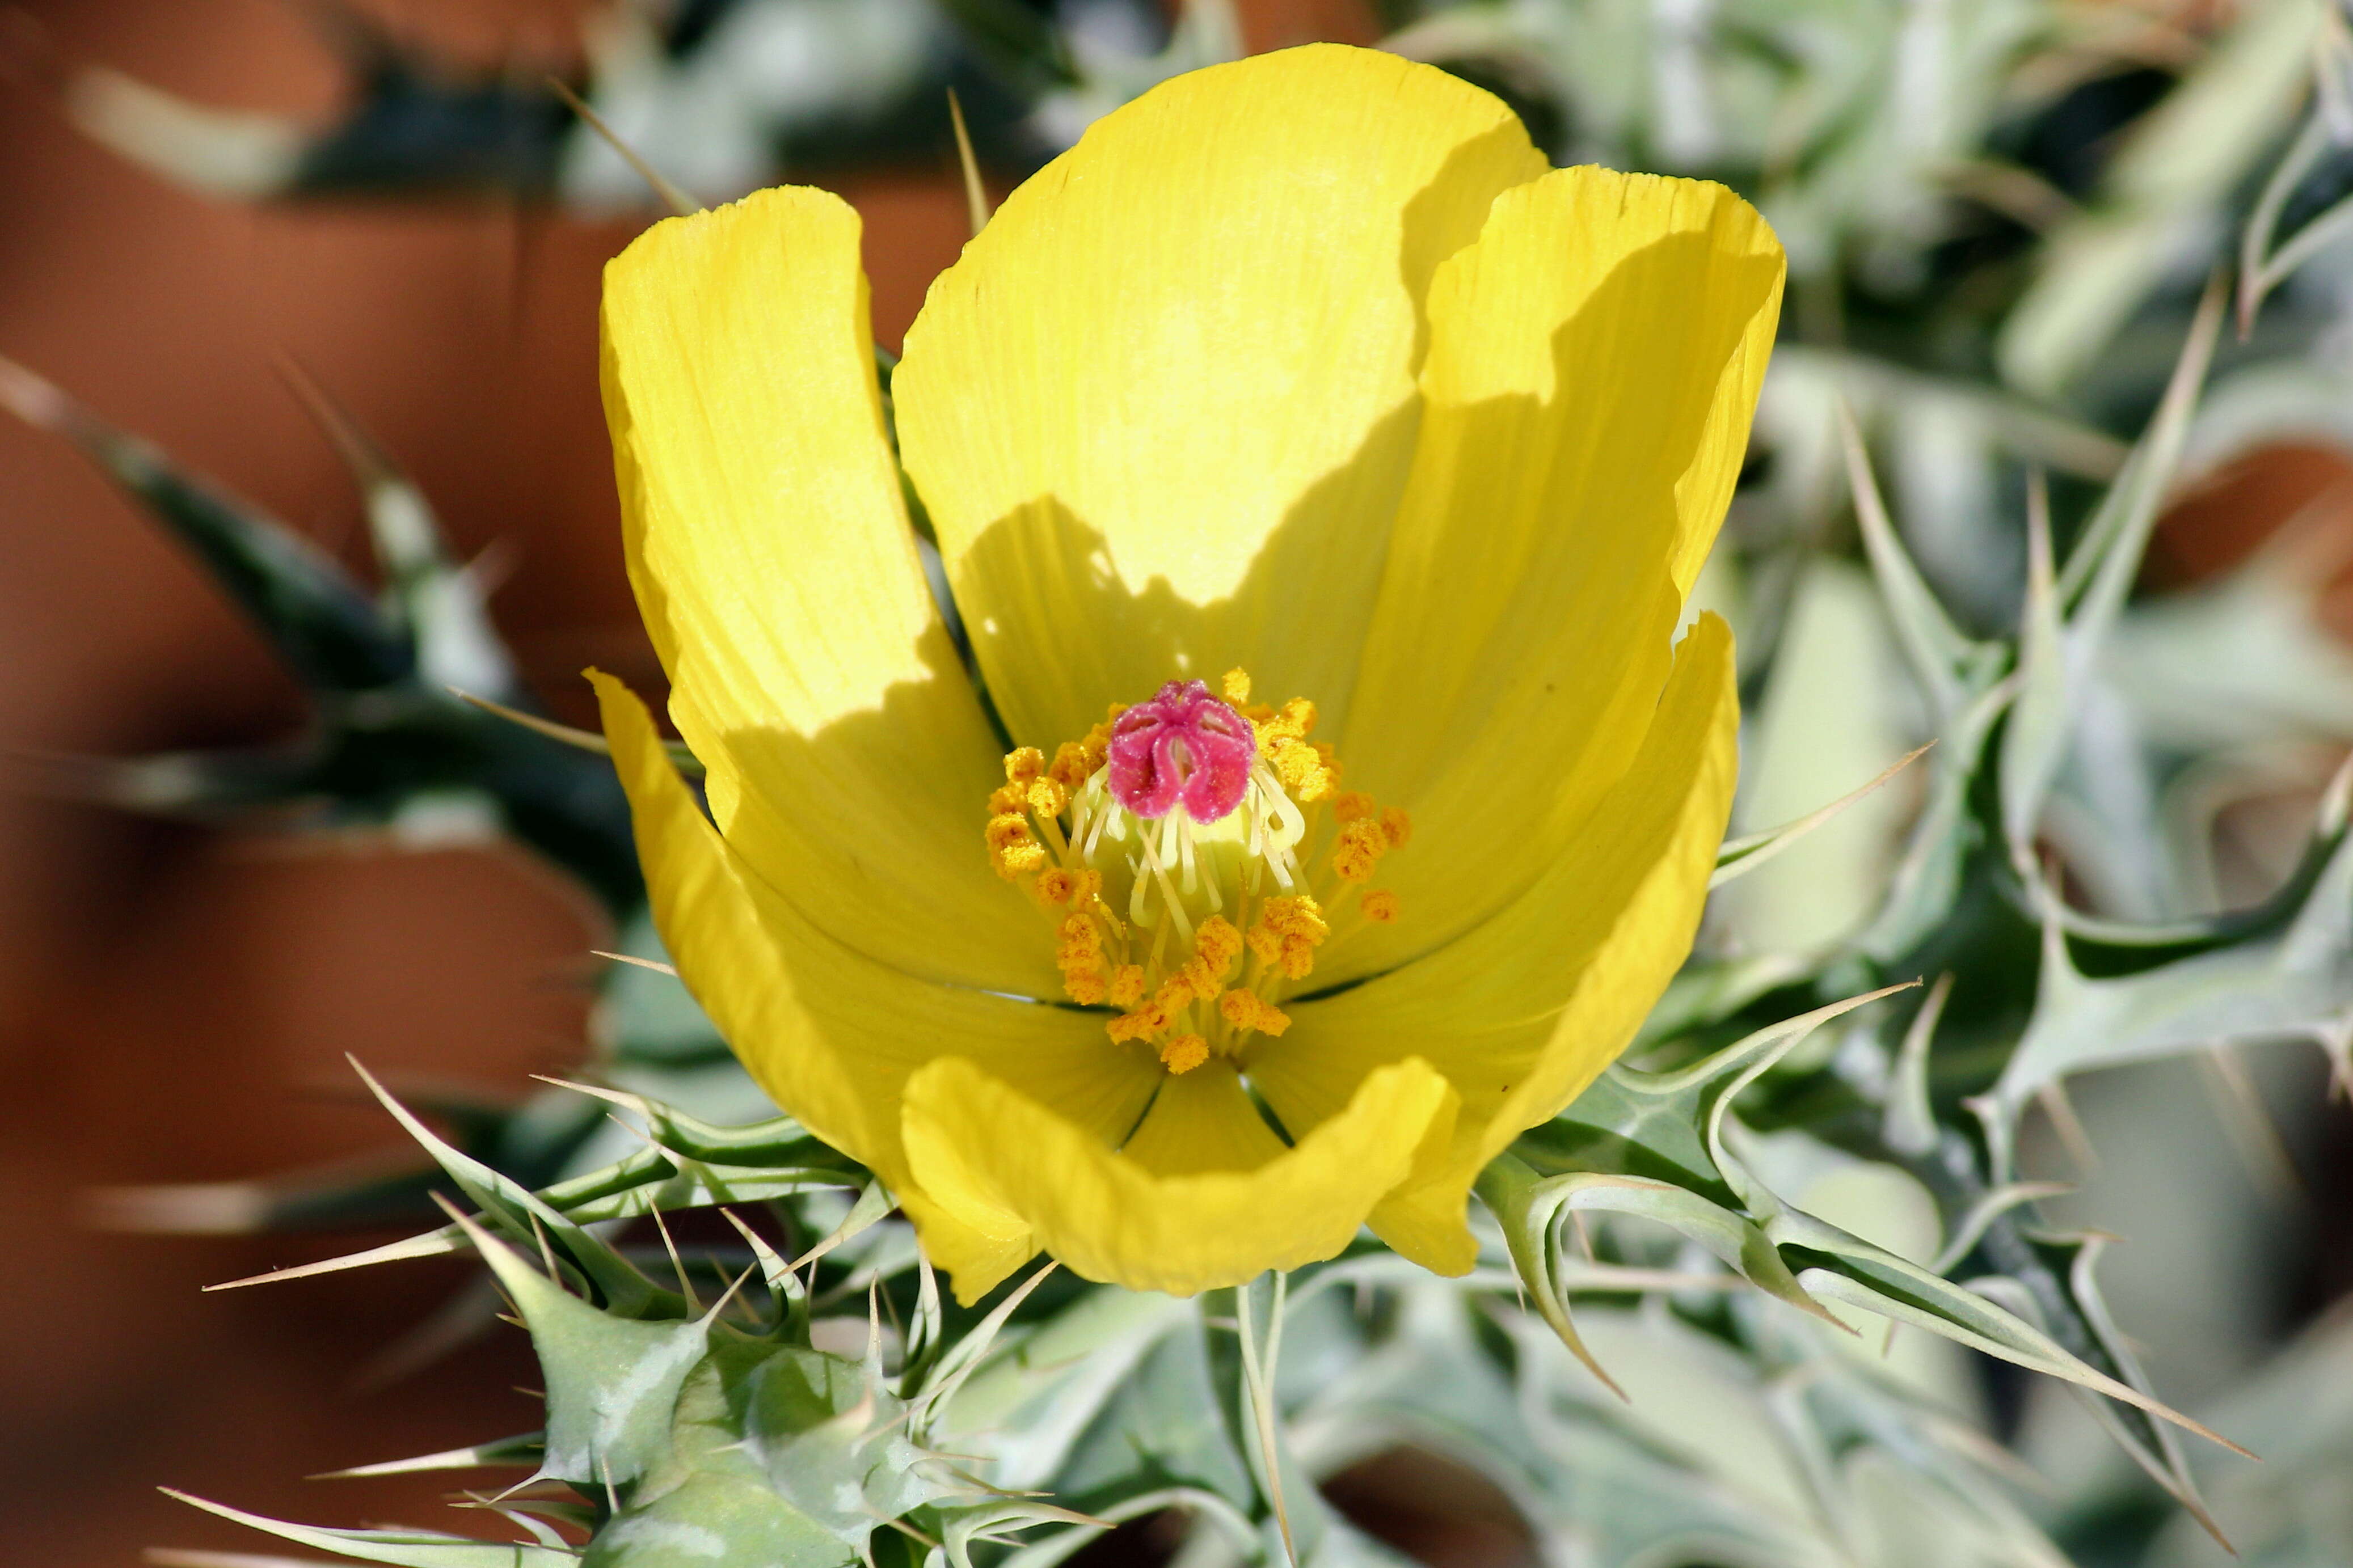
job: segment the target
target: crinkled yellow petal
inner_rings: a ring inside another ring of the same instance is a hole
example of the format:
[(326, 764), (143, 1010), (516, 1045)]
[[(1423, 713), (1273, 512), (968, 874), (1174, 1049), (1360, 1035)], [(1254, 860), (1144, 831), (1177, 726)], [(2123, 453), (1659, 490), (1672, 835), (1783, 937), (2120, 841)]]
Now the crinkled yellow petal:
[(1414, 844), (1381, 867), (1408, 916), (1335, 939), (1316, 967), (1335, 982), (1382, 970), (1453, 938), (1521, 893), (1631, 761), (1657, 703), (1683, 596), (1730, 501), (1778, 316), (1784, 265), (1779, 245), (1753, 207), (1718, 184), (1582, 167), (1554, 172), (1500, 196), (1478, 241), (1440, 267), (1430, 292), (1431, 350), (1421, 377), (1427, 409), (1343, 746), (1351, 784), (1412, 811)]
[[(1018, 1079), (962, 1058), (941, 1057), (913, 1076), (905, 1088), (905, 1142), (922, 1204), (911, 1208), (934, 1259), (950, 1269), (959, 1300), (973, 1301), (1039, 1247), (1090, 1279), (1182, 1295), (1240, 1283), (1271, 1268), (1291, 1268), (1338, 1254), (1384, 1194), (1408, 1178), (1433, 1125), (1451, 1121), (1454, 1095), (1442, 1078), (1421, 1060), (1403, 1059), (1364, 1075), (1329, 1118), (1287, 1150), (1267, 1133), (1261, 1142), (1237, 1121), (1250, 1107), (1228, 1068), (1207, 1066), (1167, 1081), (1169, 1129), (1137, 1141), (1166, 1167), (1159, 1173), (1015, 1087)], [(1207, 1169), (1182, 1150), (1189, 1134), (1215, 1152)], [(1248, 1169), (1219, 1168), (1237, 1157), (1260, 1160)], [(936, 1238), (930, 1226), (944, 1218), (955, 1225)]]
[(1096, 122), (1077, 145), (1014, 193), (932, 289), (892, 381), (904, 459), (937, 529), (950, 579), (997, 706), (1017, 740), (1050, 748), (1173, 677), (1247, 667), (1265, 693), (1312, 696), (1332, 721), (1344, 712), (1413, 440), (1426, 285), (1441, 260), (1474, 237), (1496, 193), (1540, 174), (1546, 163), (1502, 101), (1434, 68), (1374, 51), (1312, 45), (1178, 76)]
[(784, 188), (649, 229), (607, 267), (603, 310), (603, 387), (622, 500), (628, 567), (647, 626), (672, 684), (670, 716), (707, 770), (711, 809), (730, 843), (766, 881), (844, 944), (912, 973), (995, 989), (1054, 994), (1050, 948), (1006, 915), (1005, 895), (981, 847), (982, 800), (1002, 778), (996, 745), (929, 595), (882, 425), (855, 213), (834, 195)]
[[(1110, 1045), (1096, 1016), (913, 977), (837, 942), (772, 889), (705, 820), (663, 751), (645, 706), (613, 678), (593, 675), (619, 775), (628, 792), (656, 923), (683, 980), (754, 1077), (778, 1104), (823, 1140), (874, 1169), (912, 1208), (918, 1203), (902, 1140), (902, 1095), (911, 1075), (944, 1052), (1018, 1079), (1040, 1115), (1107, 1146), (1134, 1127), (1164, 1075), (1147, 1050)], [(941, 1224), (942, 1245), (968, 1248), (951, 1215)]]
[(1409, 1058), (1431, 1062), (1461, 1097), (1451, 1148), (1372, 1215), (1374, 1227), (1400, 1252), (1445, 1273), (1467, 1270), (1476, 1253), (1463, 1219), (1466, 1195), (1479, 1171), (1521, 1132), (1556, 1115), (1624, 1048), (1691, 948), (1730, 807), (1737, 765), (1737, 701), (1730, 633), (1718, 617), (1704, 615), (1678, 647), (1672, 674), (1633, 763), (1557, 856), (1514, 903), (1452, 943), (1391, 973), (1325, 998), (1292, 1005), (1293, 1028), (1251, 1061), (1251, 1079), (1293, 1134), (1335, 1115), (1365, 1073)]

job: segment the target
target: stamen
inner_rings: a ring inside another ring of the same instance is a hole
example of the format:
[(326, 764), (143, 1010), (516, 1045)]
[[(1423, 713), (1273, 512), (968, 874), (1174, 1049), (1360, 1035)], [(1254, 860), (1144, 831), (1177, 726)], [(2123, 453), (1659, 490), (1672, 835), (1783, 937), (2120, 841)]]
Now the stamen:
[(1388, 852), (1389, 841), (1379, 822), (1366, 818), (1346, 824), (1340, 831), (1334, 847), (1333, 862), (1335, 871), (1345, 881), (1360, 883), (1371, 878), (1380, 858)]
[(1206, 1040), (1198, 1034), (1184, 1034), (1173, 1037), (1163, 1046), (1159, 1053), (1161, 1061), (1172, 1075), (1180, 1075), (1199, 1066), (1207, 1060), (1209, 1053)]
[[(1395, 892), (1363, 889), (1384, 857), (1410, 840), (1411, 819), (1359, 791), (1339, 791), (1340, 763), (1329, 745), (1307, 739), (1318, 721), (1314, 703), (1294, 698), (1278, 709), (1251, 701), (1248, 672), (1235, 668), (1221, 679), (1222, 701), (1203, 681), (1170, 681), (1144, 704), (1111, 707), (1109, 720), (1052, 752), (1023, 746), (1005, 756), (1006, 784), (990, 793), (985, 839), (993, 867), (1053, 920), (1055, 963), (1070, 1002), (1107, 1010), (1103, 1027), (1113, 1044), (1145, 1046), (1172, 1075), (1191, 1070), (1216, 1055), (1242, 1067), (1286, 1033), (1292, 1019), (1276, 1002), (1310, 975), (1333, 927), (1311, 887), (1354, 897), (1348, 917), (1388, 924), (1399, 917)], [(1328, 830), (1317, 818), (1326, 805), (1334, 820)]]

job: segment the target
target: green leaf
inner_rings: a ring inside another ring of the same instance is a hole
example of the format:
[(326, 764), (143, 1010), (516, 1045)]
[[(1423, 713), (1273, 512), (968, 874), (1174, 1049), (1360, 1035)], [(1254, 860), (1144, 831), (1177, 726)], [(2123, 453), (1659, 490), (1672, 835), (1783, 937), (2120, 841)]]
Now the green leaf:
[(462, 1219), (458, 1223), (491, 1268), (532, 1334), (545, 1385), (547, 1417), (539, 1476), (567, 1481), (585, 1489), (632, 1482), (664, 1458), (670, 1449), (671, 1415), (685, 1380), (705, 1355), (713, 1324), (710, 1315), (670, 1321), (649, 1321), (612, 1315), (572, 1295), (480, 1227)]

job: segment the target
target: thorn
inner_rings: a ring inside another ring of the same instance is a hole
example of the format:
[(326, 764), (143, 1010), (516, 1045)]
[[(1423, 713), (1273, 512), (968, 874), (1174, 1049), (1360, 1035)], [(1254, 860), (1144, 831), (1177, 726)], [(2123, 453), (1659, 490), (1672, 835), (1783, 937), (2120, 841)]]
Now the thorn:
[(609, 742), (600, 734), (569, 726), (507, 706), (454, 687), (446, 689), (451, 696), (471, 706), (567, 745), (600, 755), (611, 755)]
[(0, 405), (28, 426), (46, 431), (70, 435), (82, 421), (79, 405), (57, 386), (14, 361), (0, 355)]
[(280, 348), (272, 354), (273, 366), (345, 461), (364, 489), (396, 480), (396, 471), (388, 458), (360, 428), (345, 409), (324, 390), (307, 368), (290, 351)]
[(701, 1316), (702, 1309), (690, 1279), (684, 1271), (680, 1255), (659, 1208), (649, 1208), (648, 1212), (655, 1224), (680, 1283), (681, 1294), (685, 1297), (691, 1312)]
[(887, 1525), (915, 1541), (930, 1550), (939, 1550), (941, 1543), (900, 1518), (891, 1518), (882, 1521)]
[[(543, 1074), (531, 1074), (530, 1078), (552, 1086), (607, 1101), (642, 1114), (650, 1114), (651, 1107), (639, 1097), (607, 1087), (589, 1084)], [(596, 955), (635, 963), (644, 963), (651, 962), (631, 958), (627, 955), (597, 952)]]
[(530, 1215), (534, 1237), (538, 1244), (543, 1265), (551, 1280), (560, 1282), (560, 1276), (550, 1241), (538, 1215), (533, 1212)]
[(2036, 1091), (2036, 1100), (2052, 1122), (2054, 1131), (2080, 1173), (2088, 1176), (2099, 1172), (2101, 1164), (2088, 1134), (2063, 1084), (2055, 1080), (2044, 1085)]
[[(679, 976), (675, 967), (668, 963), (618, 952), (591, 949), (591, 953), (597, 957), (665, 974), (674, 978)], [(585, 1093), (599, 1093), (597, 1090), (585, 1089), (574, 1084), (565, 1084), (562, 1087), (576, 1089)], [(559, 1081), (550, 1079), (544, 1080), (552, 1083)], [(607, 1094), (604, 1098), (617, 1098)]]
[(991, 213), (974, 149), (957, 93), (952, 86), (947, 89), (947, 99), (958, 155), (971, 234), (976, 237), (988, 220)]
[[(1771, 829), (1725, 842), (1719, 850), (1719, 863), (1709, 882), (1711, 889), (1766, 863), (1883, 785), (1937, 744), (1933, 739), (1897, 759), (1863, 784), (1811, 813)], [(1726, 862), (1725, 856), (1739, 857)]]
[(2216, 1112), (2259, 1185), (2276, 1202), (2312, 1195), (2260, 1091), (2232, 1046), (2225, 1040), (2211, 1045), (2196, 1058), (2206, 1077), (2221, 1092)]
[[(759, 1263), (756, 1258), (754, 1261), (737, 1276), (723, 1293), (704, 1316), (706, 1321), (715, 1321), (721, 1312), (737, 1294), (754, 1273), (759, 1271)], [(716, 1258), (712, 1260), (716, 1268)]]
[(561, 79), (550, 74), (544, 82), (564, 103), (604, 141), (644, 180), (650, 189), (669, 205), (675, 216), (689, 216), (704, 210), (702, 204), (662, 174), (614, 131), (606, 121)]

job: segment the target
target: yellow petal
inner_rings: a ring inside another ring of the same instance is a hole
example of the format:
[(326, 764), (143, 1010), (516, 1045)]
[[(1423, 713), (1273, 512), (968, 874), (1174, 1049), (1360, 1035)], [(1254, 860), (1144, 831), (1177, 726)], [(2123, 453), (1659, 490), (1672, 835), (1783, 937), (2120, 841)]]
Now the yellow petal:
[(1440, 268), (1430, 290), (1431, 351), (1421, 379), (1428, 407), (1343, 748), (1351, 784), (1412, 811), (1414, 844), (1381, 868), (1408, 917), (1335, 942), (1317, 964), (1336, 982), (1381, 970), (1458, 935), (1523, 891), (1629, 763), (1655, 708), (1683, 600), (1730, 500), (1777, 321), (1784, 263), (1778, 242), (1752, 207), (1718, 184), (1586, 168), (1556, 171), (1499, 197), (1480, 239)]
[(1020, 924), (979, 843), (986, 794), (1001, 777), (996, 746), (927, 591), (881, 420), (855, 212), (826, 193), (785, 188), (653, 227), (607, 267), (603, 312), (604, 392), (622, 500), (629, 570), (647, 626), (672, 684), (670, 716), (708, 772), (711, 810), (731, 844), (766, 881), (844, 943), (913, 973), (996, 989), (1052, 994), (1051, 950)]
[(1513, 904), (1453, 943), (1396, 972), (1324, 999), (1292, 1005), (1292, 1029), (1250, 1063), (1251, 1079), (1293, 1135), (1336, 1113), (1365, 1073), (1406, 1058), (1428, 1059), (1460, 1093), (1461, 1106), (1450, 1154), (1373, 1215), (1375, 1228), (1400, 1252), (1449, 1273), (1467, 1269), (1476, 1254), (1463, 1221), (1465, 1197), (1480, 1169), (1521, 1132), (1553, 1117), (1622, 1051), (1683, 961), (1695, 933), (1731, 803), (1737, 764), (1737, 700), (1730, 633), (1717, 616), (1704, 615), (1677, 649), (1672, 673), (1634, 762), (1559, 855)]
[(1108, 1143), (1127, 1136), (1164, 1076), (1147, 1049), (1111, 1046), (1096, 1016), (914, 978), (836, 942), (770, 889), (706, 822), (665, 754), (643, 703), (610, 677), (593, 676), (619, 773), (628, 795), (656, 923), (682, 978), (753, 1076), (779, 1106), (828, 1142), (875, 1170), (902, 1199), (915, 1205), (901, 1137), (901, 1099), (910, 1076), (941, 1053), (955, 1052), (1020, 1083), (1033, 1102), (1077, 1134)]
[(1285, 1146), (1258, 1112), (1230, 1063), (1214, 1058), (1193, 1070), (1168, 1079), (1123, 1152), (1150, 1173), (1163, 1177), (1196, 1174), (1212, 1171), (1249, 1172), (1283, 1154)]
[[(1346, 1246), (1379, 1198), (1408, 1177), (1433, 1125), (1451, 1123), (1454, 1099), (1445, 1081), (1420, 1060), (1403, 1060), (1366, 1075), (1333, 1115), (1288, 1150), (1267, 1134), (1261, 1143), (1237, 1119), (1251, 1112), (1229, 1069), (1215, 1062), (1167, 1081), (1169, 1129), (1138, 1142), (1165, 1165), (1162, 1173), (1057, 1114), (976, 1061), (943, 1056), (907, 1082), (905, 1142), (923, 1205), (913, 1210), (934, 1258), (950, 1268), (959, 1300), (973, 1301), (1037, 1247), (1090, 1279), (1182, 1295), (1240, 1283), (1271, 1268), (1290, 1268), (1334, 1256)], [(1191, 1132), (1215, 1151), (1206, 1169), (1179, 1148)], [(942, 1217), (957, 1223), (942, 1245), (928, 1226)], [(1224, 1168), (1237, 1157), (1261, 1161), (1249, 1168)]]
[(1331, 720), (1343, 712), (1412, 444), (1426, 283), (1442, 258), (1473, 238), (1495, 194), (1540, 174), (1546, 163), (1502, 101), (1436, 69), (1377, 52), (1314, 45), (1186, 74), (1097, 121), (1076, 146), (1013, 194), (931, 291), (893, 381), (904, 458), (937, 529), (953, 586), (999, 710), (1017, 740), (1050, 748), (1101, 719), (1108, 700), (1137, 700), (1169, 678), (1248, 667), (1264, 693), (1312, 696)]

